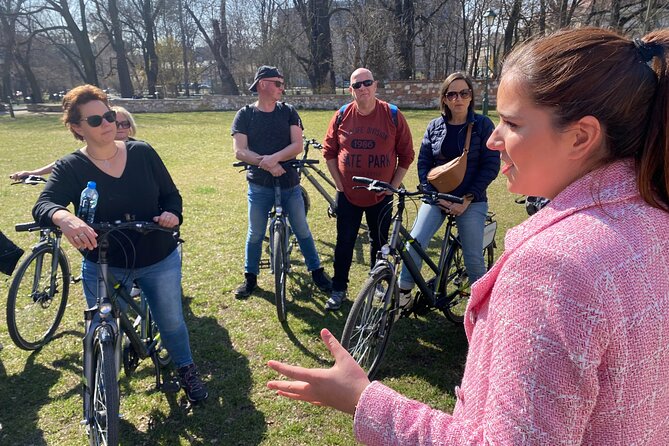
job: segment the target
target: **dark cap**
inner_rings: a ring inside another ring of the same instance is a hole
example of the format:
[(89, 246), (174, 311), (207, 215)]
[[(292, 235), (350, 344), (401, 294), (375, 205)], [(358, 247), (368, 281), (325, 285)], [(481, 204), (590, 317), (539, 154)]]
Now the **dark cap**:
[(259, 67), (256, 73), (254, 80), (252, 84), (249, 88), (250, 91), (255, 92), (257, 91), (257, 84), (261, 79), (270, 78), (276, 77), (283, 78), (283, 76), (276, 67), (268, 66), (263, 65)]

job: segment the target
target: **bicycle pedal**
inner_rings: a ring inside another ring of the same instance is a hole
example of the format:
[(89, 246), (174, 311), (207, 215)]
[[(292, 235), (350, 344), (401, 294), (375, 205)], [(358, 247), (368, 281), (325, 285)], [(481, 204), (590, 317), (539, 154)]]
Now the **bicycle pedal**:
[(268, 269), (271, 267), (270, 260), (268, 259), (261, 259), (259, 264), (259, 268), (262, 269)]

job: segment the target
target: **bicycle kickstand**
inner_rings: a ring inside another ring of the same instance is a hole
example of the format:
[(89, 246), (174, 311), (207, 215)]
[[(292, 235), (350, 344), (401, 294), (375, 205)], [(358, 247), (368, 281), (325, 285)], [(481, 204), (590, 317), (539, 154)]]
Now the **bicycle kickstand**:
[(165, 393), (175, 393), (180, 390), (180, 386), (176, 377), (173, 376), (168, 382), (163, 377), (160, 365), (157, 357), (157, 353), (154, 352), (151, 356), (152, 361), (154, 366), (155, 380), (155, 390), (161, 391)]

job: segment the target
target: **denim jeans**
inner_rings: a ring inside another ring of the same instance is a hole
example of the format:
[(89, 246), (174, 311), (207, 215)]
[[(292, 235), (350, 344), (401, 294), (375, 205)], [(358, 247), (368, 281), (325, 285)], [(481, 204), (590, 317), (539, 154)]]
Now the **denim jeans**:
[[(262, 186), (248, 182), (248, 218), (249, 222), (245, 253), (245, 272), (258, 275), (263, 239), (266, 233), (268, 215), (274, 204), (274, 188)], [(295, 235), (309, 272), (320, 268), (320, 261), (311, 232), (308, 225), (304, 208), (304, 203), (299, 186), (281, 190), (281, 204), (284, 211), (288, 213), (288, 218), (292, 231)]]
[(371, 242), (370, 255), (370, 267), (374, 265), (378, 250), (387, 243), (392, 211), (392, 196), (387, 196), (378, 204), (368, 207), (359, 207), (349, 202), (343, 193), (337, 192), (336, 202), (337, 206), (337, 238), (334, 257), (334, 265), (333, 290), (342, 291), (347, 289), (349, 274), (355, 245), (363, 214), (365, 214)]
[[(169, 256), (157, 263), (149, 266), (135, 269), (128, 269), (109, 266), (109, 270), (114, 276), (129, 292), (134, 281), (138, 284), (148, 303), (152, 316), (160, 331), (163, 344), (169, 353), (176, 367), (181, 367), (193, 363), (189, 340), (189, 336), (183, 315), (181, 287), (181, 259), (177, 248)], [(84, 291), (88, 306), (92, 308), (96, 303), (97, 279), (98, 264), (84, 259), (82, 267), (82, 272)]]
[[(483, 239), (485, 223), (488, 207), (488, 202), (472, 202), (463, 214), (455, 218), (456, 225), (462, 246), (465, 267), (472, 284), (486, 273), (485, 260), (483, 254)], [(430, 241), (442, 225), (446, 216), (438, 206), (423, 203), (420, 208), (411, 233), (412, 237), (418, 241), (423, 249), (427, 249)], [(415, 283), (407, 267), (403, 266), (400, 274), (399, 285), (401, 289), (412, 289)], [(407, 249), (419, 269), (421, 268), (422, 260), (415, 250), (407, 242)]]

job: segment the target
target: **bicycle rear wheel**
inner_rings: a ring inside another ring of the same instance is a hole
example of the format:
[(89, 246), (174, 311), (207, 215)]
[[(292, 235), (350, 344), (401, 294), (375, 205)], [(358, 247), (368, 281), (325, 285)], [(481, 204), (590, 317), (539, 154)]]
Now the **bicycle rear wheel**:
[(12, 341), (20, 348), (26, 350), (37, 350), (50, 341), (58, 327), (65, 310), (69, 293), (70, 275), (69, 263), (64, 253), (59, 250), (56, 275), (53, 285), (51, 279), (51, 268), (53, 256), (52, 247), (46, 244), (36, 248), (20, 265), (13, 279), (9, 290), (6, 311), (8, 330)]
[(279, 220), (274, 224), (273, 247), (272, 253), (275, 283), (275, 302), (277, 311), (277, 315), (280, 322), (286, 321), (286, 287), (288, 267), (287, 260), (285, 234), (286, 228)]
[(451, 246), (446, 263), (445, 294), (449, 299), (447, 304), (443, 309), (445, 316), (452, 322), (456, 324), (461, 324), (464, 320), (464, 315), (469, 298), (469, 281), (465, 268), (462, 247), (456, 243)]
[(341, 343), (361, 367), (366, 370), (370, 381), (375, 376), (382, 361), (396, 315), (399, 310), (398, 301), (398, 293), (396, 285), (391, 286), (393, 279), (392, 269), (386, 267), (381, 269), (373, 271), (356, 298), (350, 311), (343, 331)]
[[(464, 316), (470, 295), (470, 282), (466, 272), (463, 255), (462, 248), (458, 243), (452, 246), (446, 263), (448, 274), (446, 280), (446, 286), (445, 295), (450, 297), (449, 303), (444, 307), (443, 311), (446, 317), (452, 322), (456, 324), (462, 324), (464, 320)], [(486, 263), (486, 270), (490, 269), (494, 262), (494, 250), (492, 244), (483, 249), (483, 256)]]
[(89, 428), (89, 445), (94, 446), (113, 446), (118, 445), (119, 419), (119, 399), (120, 395), (115, 364), (113, 343), (96, 341), (94, 355), (94, 379), (91, 404), (92, 416)]

